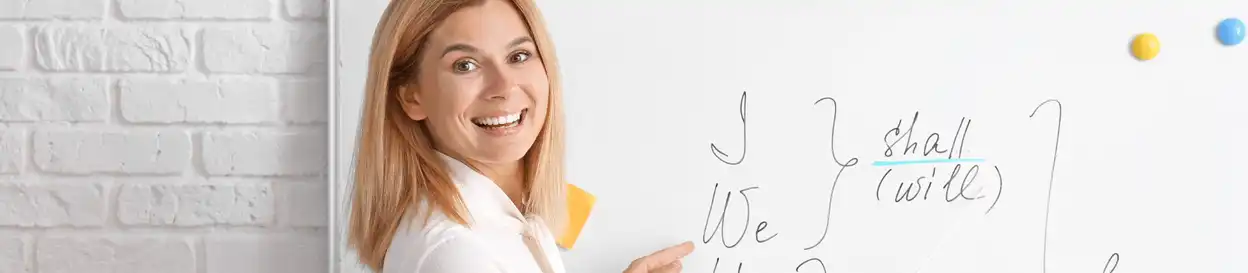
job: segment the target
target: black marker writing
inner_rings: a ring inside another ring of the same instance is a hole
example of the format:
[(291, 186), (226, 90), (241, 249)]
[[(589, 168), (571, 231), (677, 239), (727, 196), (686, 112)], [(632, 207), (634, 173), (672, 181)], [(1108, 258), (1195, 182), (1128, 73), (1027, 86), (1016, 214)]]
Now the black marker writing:
[(943, 186), (946, 191), (945, 196), (944, 195), (946, 202), (952, 202), (960, 198), (964, 200), (973, 200), (982, 198), (982, 195), (971, 198), (966, 196), (966, 191), (975, 180), (978, 175), (979, 165), (972, 165), (968, 170), (966, 174), (962, 177), (961, 184), (954, 195), (949, 197), (949, 193), (954, 191), (950, 187), (961, 169), (962, 164), (958, 164), (954, 166), (950, 176)]
[[(893, 157), (895, 153), (894, 148), (904, 139), (905, 140), (901, 155), (920, 154), (923, 156), (929, 156), (933, 154), (945, 154), (947, 158), (954, 158), (955, 151), (959, 158), (961, 157), (967, 131), (969, 130), (970, 120), (964, 117), (961, 119), (957, 128), (954, 132), (954, 137), (949, 146), (957, 147), (952, 153), (950, 148), (941, 149), (940, 141), (941, 137), (940, 133), (933, 132), (928, 135), (924, 141), (921, 152), (918, 142), (913, 141), (914, 127), (917, 124), (920, 113), (916, 111), (907, 130), (902, 133), (902, 120), (898, 120), (897, 125), (885, 132), (883, 139), (885, 146), (884, 157)], [(890, 136), (896, 138), (890, 140)]]
[(1105, 267), (1104, 267), (1102, 272), (1105, 273), (1112, 273), (1116, 268), (1118, 264), (1119, 258), (1119, 254), (1117, 253), (1113, 253), (1109, 258), (1106, 263)]
[[(712, 273), (716, 273), (718, 268), (718, 265), (720, 261), (720, 258), (716, 258), (716, 261), (712, 270)], [(738, 263), (737, 273), (740, 273), (742, 269), (743, 265), (743, 263)]]
[(817, 105), (824, 102), (831, 103), (833, 108), (832, 119), (831, 132), (829, 136), (829, 150), (834, 162), (839, 166), (844, 167), (851, 167), (857, 165), (859, 160), (856, 156), (851, 158), (846, 162), (842, 163), (837, 157), (835, 151), (836, 122), (838, 118), (839, 107), (836, 100), (830, 97), (824, 97), (817, 100), (814, 104)]
[(1048, 224), (1050, 215), (1051, 197), (1057, 157), (1060, 145), (1061, 128), (1062, 118), (1062, 109), (1061, 102), (1055, 99), (1051, 99), (1043, 102), (1034, 109), (1029, 118), (1033, 118), (1041, 107), (1050, 103), (1054, 103), (1057, 108), (1057, 126), (1049, 177), (1048, 186), (1048, 191), (1046, 195), (1046, 204), (1045, 217), (1042, 262), (1042, 272), (1047, 272), (1047, 262)]
[(795, 272), (801, 272), (802, 268), (806, 265), (811, 262), (817, 262), (821, 273), (826, 273), (827, 271), (826, 266), (822, 261), (821, 259), (815, 258), (811, 258), (806, 260), (801, 263), (795, 268)]
[(831, 188), (828, 195), (828, 203), (825, 215), (825, 227), (818, 241), (808, 247), (803, 250), (810, 250), (820, 245), (826, 237), (830, 224), (830, 217), (832, 201), (835, 190), (840, 177), (847, 168), (857, 165), (859, 161), (857, 157), (852, 157), (846, 162), (842, 163), (836, 156), (835, 147), (836, 125), (838, 106), (836, 100), (830, 97), (825, 97), (817, 100), (814, 104), (817, 105), (822, 102), (830, 102), (833, 108), (831, 132), (829, 136), (829, 151), (835, 163), (840, 167), (832, 182)]
[(893, 169), (890, 168), (882, 175), (877, 185), (876, 194), (877, 201), (881, 200), (880, 199), (880, 189), (881, 189), (884, 182)]
[[(969, 128), (972, 121), (969, 119), (965, 119), (965, 125), (960, 124), (961, 131), (960, 132), (960, 141), (959, 140), (959, 134), (955, 133), (954, 141), (959, 141), (958, 145), (956, 144), (958, 148), (957, 152), (958, 156), (957, 157), (961, 158), (967, 137), (969, 134)], [(951, 152), (948, 158), (953, 158), (953, 154)]]
[(767, 221), (760, 221), (760, 222), (757, 227), (756, 230), (755, 234), (756, 242), (761, 243), (763, 243), (772, 239), (779, 234), (777, 233), (772, 235), (764, 239), (759, 237), (763, 230), (767, 227), (768, 223)]
[[(921, 187), (920, 182), (912, 183), (903, 183), (898, 183), (898, 188), (895, 194), (894, 202), (899, 202), (903, 200), (912, 201), (917, 198), (921, 190), (922, 189), (914, 189), (915, 185)], [(903, 185), (906, 185), (905, 190), (903, 194), (902, 190)], [(914, 191), (912, 196), (911, 193), (912, 189)]]
[[(922, 158), (876, 161), (873, 166), (893, 166), (953, 163), (948, 165), (929, 166), (932, 172), (915, 177), (897, 177), (889, 167), (879, 179), (876, 190), (876, 200), (880, 201), (884, 183), (898, 183), (893, 197), (894, 203), (943, 200), (947, 203), (956, 202), (984, 202), (993, 199), (983, 214), (989, 214), (1001, 200), (1004, 182), (1001, 167), (967, 162), (984, 162), (981, 158), (962, 158), (971, 122), (970, 118), (962, 117), (951, 139), (946, 138), (943, 144), (941, 133), (931, 133), (926, 136), (914, 137), (919, 112), (915, 112), (910, 125), (903, 130), (903, 119), (884, 134), (885, 149), (884, 156), (889, 157), (911, 155), (916, 157), (937, 156), (945, 159)], [(705, 245), (719, 235), (724, 247), (730, 249), (740, 246), (750, 228), (754, 229), (755, 242), (761, 244), (772, 242), (780, 233), (767, 230), (773, 223), (752, 218), (752, 205), (748, 193), (761, 187), (752, 186), (726, 191), (719, 220), (711, 220), (718, 197), (718, 182), (713, 189), (710, 203), (702, 232), (702, 241)], [(827, 237), (830, 229), (832, 205), (840, 179), (847, 169), (858, 165), (860, 158), (852, 157), (843, 162), (836, 152), (837, 125), (839, 107), (836, 100), (828, 96), (814, 101), (815, 106), (831, 103), (832, 108), (828, 150), (838, 171), (832, 175), (825, 214), (825, 226), (818, 239), (802, 250), (811, 250), (821, 245)], [(1046, 100), (1035, 107), (1029, 117), (1034, 119), (1040, 108), (1051, 103), (1057, 106), (1056, 126), (1045, 207), (1042, 272), (1047, 272), (1047, 249), (1051, 201), (1062, 128), (1062, 106), (1059, 100)], [(746, 156), (746, 93), (742, 92), (739, 106), (739, 114), (742, 124), (742, 143), (739, 157), (733, 158), (712, 142), (712, 151), (717, 160), (728, 165), (740, 165)], [(800, 273), (817, 272), (826, 273), (828, 269), (821, 258), (812, 257), (799, 262), (793, 270)], [(744, 212), (744, 220), (727, 221), (733, 194), (740, 194), (744, 211), (736, 210), (734, 216)], [(1102, 273), (1113, 273), (1119, 263), (1119, 253), (1112, 253), (1105, 263)], [(741, 223), (739, 236), (734, 240), (727, 235), (728, 223)], [(983, 171), (995, 172), (997, 191), (994, 197), (984, 187), (992, 185), (992, 174)], [(717, 272), (721, 259), (716, 257), (712, 272)], [(745, 262), (738, 262), (737, 272), (742, 273)], [(710, 222), (716, 222), (714, 229), (709, 226)]]
[(714, 155), (722, 162), (729, 165), (736, 165), (742, 163), (746, 155), (747, 132), (746, 125), (747, 127), (746, 116), (746, 92), (743, 92), (741, 96), (739, 107), (739, 113), (742, 124), (742, 144), (741, 157), (735, 160), (727, 159), (728, 155), (712, 143), (711, 148)]
[(992, 199), (992, 204), (988, 204), (988, 207), (987, 211), (983, 211), (983, 214), (988, 214), (988, 212), (992, 212), (992, 208), (997, 208), (997, 202), (1001, 200), (1001, 193), (1005, 191), (1006, 185), (1006, 181), (1005, 183), (1006, 178), (1001, 175), (1001, 166), (992, 166), (992, 170), (997, 170), (997, 197)]
[[(913, 128), (918, 118), (919, 114), (917, 111), (908, 129), (903, 135), (900, 131), (902, 120), (899, 120), (896, 126), (885, 133), (884, 138), (884, 142), (886, 146), (886, 150), (884, 152), (884, 157), (892, 157), (894, 153), (892, 148), (901, 140), (900, 136), (905, 136), (907, 144), (903, 154), (914, 152), (918, 144), (910, 141), (913, 132)], [(890, 142), (888, 138), (889, 134), (898, 137), (896, 140)]]
[(998, 191), (996, 196), (993, 201), (989, 207), (985, 212), (985, 215), (989, 213), (993, 209), (1000, 199), (1003, 192), (1003, 176), (1001, 173), (999, 166), (994, 166), (994, 170), (996, 171), (998, 178)]
[[(704, 223), (703, 238), (703, 243), (708, 243), (714, 238), (717, 233), (727, 235), (724, 231), (724, 224), (726, 216), (728, 212), (728, 207), (731, 202), (732, 192), (728, 191), (725, 200), (722, 211), (715, 228), (711, 231), (710, 236), (707, 236), (707, 229), (709, 226), (711, 213), (714, 207), (716, 197), (719, 183), (716, 183), (713, 192), (711, 206), (708, 210), (707, 217)], [(735, 248), (742, 240), (747, 232), (749, 225), (751, 209), (748, 195), (745, 194), (748, 191), (760, 188), (756, 186), (742, 189), (738, 191), (741, 195), (745, 202), (745, 223), (739, 237), (732, 243), (727, 242), (726, 236), (721, 236), (721, 241), (726, 248)], [(774, 238), (778, 233), (772, 235), (764, 240), (759, 240), (759, 234), (766, 226), (765, 221), (758, 225), (755, 236), (757, 241), (762, 242)]]
[[(913, 180), (905, 180), (898, 183), (893, 199), (895, 203), (920, 201), (929, 199), (934, 182), (938, 179), (943, 182), (940, 186), (944, 193), (941, 199), (948, 203), (959, 201), (973, 201), (988, 197), (983, 193), (979, 191), (983, 187), (976, 187), (981, 166), (977, 164), (963, 169), (964, 164), (956, 164), (951, 168), (947, 177), (937, 177), (937, 167), (932, 167), (931, 175), (922, 175)], [(1003, 190), (1003, 176), (998, 166), (993, 166), (996, 173), (997, 192), (995, 197), (984, 214), (989, 213), (999, 201)], [(875, 196), (877, 200), (881, 200), (883, 186), (889, 179), (894, 169), (890, 168), (886, 170), (877, 182)]]
[[(718, 183), (716, 183), (712, 192), (711, 203), (705, 221), (702, 235), (703, 243), (709, 243), (719, 233), (723, 246), (730, 249), (737, 247), (741, 242), (746, 234), (750, 225), (750, 219), (752, 210), (750, 200), (747, 192), (760, 188), (757, 186), (746, 187), (737, 191), (745, 202), (745, 217), (740, 236), (733, 242), (729, 244), (725, 230), (725, 221), (733, 192), (728, 190), (723, 207), (715, 228), (707, 235), (707, 230), (718, 193)], [(746, 138), (747, 133), (746, 126), (746, 93), (742, 92), (739, 107), (739, 113), (742, 123), (742, 145), (741, 156), (735, 160), (729, 159), (728, 154), (722, 151), (718, 146), (713, 143), (711, 145), (712, 152), (720, 162), (730, 165), (737, 165), (743, 162), (747, 151)], [(772, 233), (768, 235), (763, 234), (769, 225), (768, 221), (760, 221), (755, 227), (754, 237), (757, 243), (765, 243), (777, 237), (780, 233)], [(716, 272), (721, 259), (717, 257), (712, 272)], [(739, 262), (737, 272), (741, 273), (744, 263)]]
[[(982, 162), (984, 159), (962, 159), (972, 120), (963, 116), (953, 133), (953, 138), (942, 145), (942, 135), (935, 132), (928, 134), (922, 145), (914, 139), (916, 125), (921, 112), (915, 112), (908, 127), (902, 127), (904, 120), (900, 120), (883, 134), (883, 140), (885, 145), (883, 153), (885, 157), (903, 156), (913, 154), (920, 157), (940, 156), (945, 159), (923, 158), (877, 162), (874, 166), (897, 166), (921, 164), (934, 164), (958, 162)], [(908, 177), (900, 179), (895, 187), (892, 199), (896, 203), (925, 201), (932, 197), (933, 186), (938, 186), (944, 190), (943, 200), (947, 203), (959, 201), (973, 201), (989, 197), (982, 190), (985, 186), (979, 177), (981, 169), (987, 166), (975, 164), (971, 165), (958, 164), (949, 169), (947, 176), (937, 174), (939, 167), (932, 167), (931, 175), (921, 175), (912, 179)], [(999, 166), (993, 166), (996, 176), (997, 191), (995, 197), (984, 213), (989, 214), (1001, 198), (1003, 191), (1004, 179)], [(882, 191), (893, 173), (894, 168), (888, 168), (878, 181), (875, 194), (877, 201), (883, 199)], [(899, 154), (896, 150), (899, 144), (905, 146)]]

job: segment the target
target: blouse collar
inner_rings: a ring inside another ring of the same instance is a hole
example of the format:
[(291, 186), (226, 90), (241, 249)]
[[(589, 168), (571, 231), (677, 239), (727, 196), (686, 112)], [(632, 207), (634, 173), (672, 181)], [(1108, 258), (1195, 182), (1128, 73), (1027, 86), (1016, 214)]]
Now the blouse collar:
[(436, 152), (448, 166), (451, 177), (460, 190), (461, 197), (468, 209), (470, 221), (479, 227), (483, 224), (487, 228), (499, 227), (510, 232), (515, 232), (522, 237), (525, 244), (533, 255), (543, 272), (550, 273), (562, 273), (562, 263), (559, 259), (558, 252), (551, 246), (543, 247), (538, 238), (537, 232), (545, 227), (544, 223), (540, 218), (524, 216), (500, 187), (489, 178), (471, 168), (462, 162), (440, 152)]
[(445, 162), (451, 178), (460, 189), (461, 199), (463, 199), (471, 214), (482, 214), (472, 216), (474, 222), (480, 222), (480, 217), (493, 216), (501, 216), (509, 218), (514, 218), (523, 222), (526, 217), (519, 211), (514, 203), (498, 185), (489, 178), (478, 172), (459, 160), (440, 152), (436, 152), (441, 159)]

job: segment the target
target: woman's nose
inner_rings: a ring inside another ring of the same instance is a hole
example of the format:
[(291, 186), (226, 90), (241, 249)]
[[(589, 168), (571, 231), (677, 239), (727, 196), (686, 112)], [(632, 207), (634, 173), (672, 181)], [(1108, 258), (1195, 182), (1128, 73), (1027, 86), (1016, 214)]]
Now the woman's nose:
[(487, 80), (489, 83), (483, 95), (484, 95), (487, 100), (506, 100), (515, 92), (520, 89), (515, 78), (515, 73), (507, 69), (509, 68), (505, 66), (497, 67), (491, 70), (487, 76)]

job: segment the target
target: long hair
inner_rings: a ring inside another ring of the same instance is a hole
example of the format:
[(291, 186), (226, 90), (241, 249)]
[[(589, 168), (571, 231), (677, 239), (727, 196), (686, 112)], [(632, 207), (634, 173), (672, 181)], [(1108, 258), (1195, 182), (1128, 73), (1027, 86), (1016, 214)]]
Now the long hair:
[[(410, 119), (400, 106), (399, 87), (414, 83), (427, 37), (440, 22), (459, 9), (480, 4), (487, 0), (392, 0), (382, 15), (375, 32), (370, 57), (355, 159), (353, 192), (349, 223), (348, 245), (356, 250), (362, 263), (379, 272), (392, 239), (409, 208), (417, 207), (428, 212), (435, 210), (466, 226), (470, 225), (468, 213), (448, 172), (448, 168), (435, 152), (425, 122)], [(525, 202), (526, 216), (543, 220), (556, 236), (562, 231), (567, 213), (564, 209), (564, 127), (558, 62), (544, 20), (532, 0), (509, 0), (523, 17), (533, 38), (550, 82), (549, 102), (544, 125), (534, 143), (523, 159), (528, 196)]]

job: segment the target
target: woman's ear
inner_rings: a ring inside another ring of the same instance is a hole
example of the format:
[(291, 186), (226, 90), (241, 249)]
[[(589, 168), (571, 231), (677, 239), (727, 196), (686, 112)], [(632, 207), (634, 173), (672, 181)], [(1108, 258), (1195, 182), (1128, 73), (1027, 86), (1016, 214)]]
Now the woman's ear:
[(419, 102), (417, 91), (411, 84), (405, 84), (399, 87), (399, 102), (407, 116), (413, 120), (417, 120), (418, 121), (427, 118), (423, 108)]

